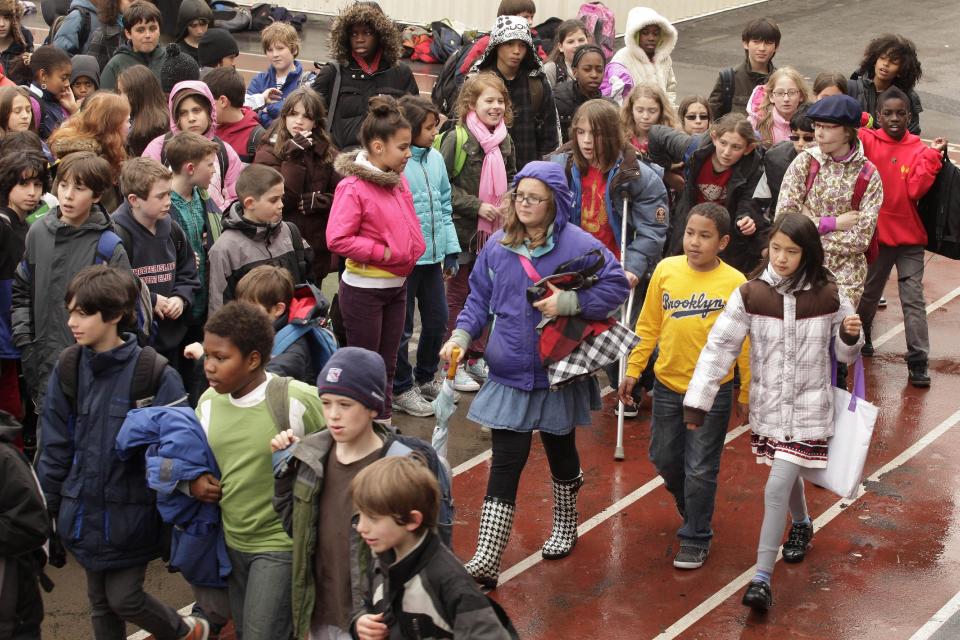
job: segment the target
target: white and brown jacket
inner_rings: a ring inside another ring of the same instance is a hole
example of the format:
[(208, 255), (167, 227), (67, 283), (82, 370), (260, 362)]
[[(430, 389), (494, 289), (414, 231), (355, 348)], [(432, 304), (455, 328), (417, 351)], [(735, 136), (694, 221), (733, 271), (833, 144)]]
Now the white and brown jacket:
[(711, 330), (706, 347), (702, 351), (684, 399), (684, 418), (687, 423), (700, 424), (712, 406), (720, 381), (732, 366), (746, 337), (751, 339), (750, 361), (752, 376), (750, 395), (750, 422), (752, 430), (759, 435), (782, 441), (804, 441), (827, 438), (833, 435), (833, 395), (831, 387), (831, 367), (830, 346), (833, 339), (837, 361), (848, 363), (855, 362), (863, 341), (862, 334), (854, 338), (840, 331), (844, 317), (855, 313), (852, 304), (839, 293), (836, 282), (815, 289), (807, 286), (791, 291), (784, 291), (781, 279), (768, 267), (760, 276), (745, 283), (731, 295), (723, 312)]

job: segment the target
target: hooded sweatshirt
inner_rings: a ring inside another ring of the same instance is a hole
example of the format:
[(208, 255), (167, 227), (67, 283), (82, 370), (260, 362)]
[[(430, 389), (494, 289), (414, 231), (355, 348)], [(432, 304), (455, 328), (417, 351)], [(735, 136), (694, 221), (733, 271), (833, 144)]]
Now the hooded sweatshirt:
[[(68, 326), (64, 298), (69, 282), (80, 270), (95, 263), (96, 248), (102, 234), (114, 228), (112, 222), (100, 205), (95, 204), (87, 220), (77, 228), (62, 221), (57, 207), (30, 227), (26, 237), (26, 246), (23, 259), (17, 268), (13, 289), (13, 328), (14, 342), (21, 349), (24, 375), (34, 399), (41, 399), (46, 389), (46, 382), (60, 352), (75, 341)], [(129, 270), (129, 261), (122, 244), (118, 244), (109, 260), (110, 265)]]
[(146, 65), (156, 77), (160, 79), (161, 66), (165, 58), (165, 47), (158, 44), (154, 50), (150, 53), (135, 52), (129, 43), (122, 44), (117, 52), (107, 63), (101, 72), (101, 89), (116, 90), (118, 77), (125, 70), (136, 65)]
[(861, 128), (858, 133), (868, 160), (876, 166), (883, 185), (883, 198), (877, 224), (877, 233), (879, 244), (888, 246), (926, 245), (928, 239), (925, 228), (918, 214), (917, 203), (931, 188), (942, 166), (940, 154), (924, 144), (918, 136), (907, 131), (900, 140), (895, 140), (882, 130)]
[[(487, 49), (473, 67), (473, 72), (493, 71), (503, 79), (511, 98), (513, 114), (513, 125), (507, 129), (515, 145), (517, 167), (522, 167), (531, 161), (539, 159), (556, 149), (560, 143), (560, 134), (553, 92), (543, 71), (542, 62), (536, 54), (529, 28), (525, 19), (514, 16), (500, 16), (491, 32)], [(518, 75), (512, 80), (505, 78), (498, 68), (496, 50), (501, 44), (521, 40), (527, 46), (526, 54), (520, 65)], [(536, 105), (534, 98), (534, 83), (539, 83), (542, 97)]]
[[(216, 104), (208, 86), (203, 81), (183, 81), (174, 86), (168, 101), (168, 106), (170, 113), (170, 134), (160, 135), (150, 142), (144, 151), (143, 156), (159, 161), (163, 158), (163, 148), (169, 135), (181, 132), (175, 116), (176, 108), (183, 99), (189, 96), (197, 96), (205, 100), (210, 107), (210, 126), (203, 134), (207, 139), (223, 142), (215, 134), (218, 128)], [(214, 175), (208, 190), (210, 196), (219, 209), (224, 210), (229, 202), (236, 199), (236, 181), (242, 169), (242, 163), (236, 152), (230, 145), (224, 144), (221, 153), (226, 153), (226, 162), (222, 162), (220, 157), (214, 165)], [(225, 179), (221, 174), (221, 164), (226, 164), (227, 169)]]
[[(621, 105), (634, 86), (645, 83), (657, 85), (666, 92), (669, 102), (676, 107), (676, 80), (672, 66), (671, 54), (676, 45), (678, 35), (676, 29), (665, 17), (648, 7), (636, 7), (629, 11), (624, 39), (625, 46), (615, 53), (610, 63), (605, 70), (604, 79), (600, 87), (602, 95), (614, 98)], [(640, 46), (638, 40), (641, 30), (650, 25), (660, 26), (661, 34), (652, 61)]]
[(85, 77), (91, 80), (95, 86), (95, 90), (100, 88), (100, 80), (101, 76), (99, 63), (93, 55), (76, 55), (72, 58), (71, 85), (80, 77)]
[[(306, 276), (305, 269), (296, 254), (289, 223), (281, 221), (266, 223), (254, 222), (244, 217), (244, 210), (239, 202), (234, 202), (224, 217), (223, 231), (209, 252), (209, 288), (208, 313), (212, 314), (224, 304), (234, 299), (234, 293), (237, 282), (257, 265), (269, 264), (285, 268), (292, 274), (295, 283), (305, 282)], [(312, 260), (312, 251), (307, 250), (302, 262), (309, 264)]]
[(83, 20), (83, 16), (80, 10), (81, 8), (89, 14), (90, 26), (87, 38), (101, 26), (96, 4), (90, 0), (73, 0), (70, 4), (70, 11), (55, 34), (52, 44), (72, 56), (81, 52), (86, 44), (86, 41), (82, 42), (79, 41)]
[(214, 19), (213, 12), (209, 5), (202, 0), (183, 0), (178, 13), (176, 25), (175, 40), (182, 50), (199, 62), (199, 49), (187, 43), (185, 39), (188, 33), (188, 26), (193, 20), (202, 19), (206, 19), (208, 26), (213, 26)]
[[(404, 95), (419, 95), (420, 91), (409, 66), (401, 62), (402, 50), (401, 34), (392, 21), (383, 12), (367, 3), (357, 2), (344, 9), (334, 22), (330, 35), (330, 58), (335, 62), (320, 69), (312, 87), (324, 98), (325, 105), (337, 104), (329, 115), (331, 136), (336, 147), (342, 150), (354, 149), (360, 145), (359, 132), (361, 124), (366, 115), (368, 99), (377, 94), (394, 96), (398, 99)], [(350, 41), (351, 27), (359, 24), (367, 25), (376, 33), (379, 46), (379, 64), (371, 74), (364, 71), (353, 56)], [(332, 94), (338, 73), (340, 77), (340, 91), (336, 99)]]
[(217, 128), (216, 135), (228, 145), (233, 148), (240, 158), (248, 163), (252, 161), (257, 150), (255, 145), (251, 150), (251, 137), (260, 125), (256, 112), (250, 108), (245, 106), (241, 108), (242, 116), (240, 120), (232, 123), (219, 122)]
[(178, 296), (184, 301), (184, 313), (177, 319), (159, 319), (156, 347), (161, 353), (178, 347), (186, 332), (185, 319), (192, 304), (195, 291), (200, 287), (197, 271), (196, 257), (182, 229), (168, 216), (157, 221), (155, 232), (151, 232), (135, 219), (129, 204), (126, 200), (112, 215), (115, 224), (127, 231), (130, 242), (126, 247), (133, 272), (145, 283), (151, 294), (151, 305), (156, 306), (158, 294), (167, 297)]

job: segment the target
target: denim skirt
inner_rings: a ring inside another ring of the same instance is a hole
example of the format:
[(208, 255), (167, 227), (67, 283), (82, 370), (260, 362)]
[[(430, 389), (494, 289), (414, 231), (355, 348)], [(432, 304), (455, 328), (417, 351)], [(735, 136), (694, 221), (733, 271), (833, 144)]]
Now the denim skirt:
[(589, 426), (591, 422), (590, 412), (602, 408), (599, 385), (595, 376), (587, 376), (576, 380), (556, 390), (540, 389), (526, 391), (487, 380), (471, 404), (467, 417), (478, 424), (493, 429), (506, 429), (523, 432), (538, 430), (554, 435), (565, 435), (578, 426)]

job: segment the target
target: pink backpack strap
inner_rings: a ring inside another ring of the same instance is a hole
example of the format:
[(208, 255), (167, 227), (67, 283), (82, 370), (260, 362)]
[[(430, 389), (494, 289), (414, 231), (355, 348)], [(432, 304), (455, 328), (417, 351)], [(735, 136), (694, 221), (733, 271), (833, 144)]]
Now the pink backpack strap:
[(518, 255), (519, 260), (528, 278), (535, 283), (541, 281), (541, 277), (528, 257), (519, 253)]
[(851, 202), (853, 210), (859, 211), (862, 199), (873, 175), (876, 169), (872, 162), (865, 161), (857, 177)]
[(819, 162), (816, 158), (811, 157), (811, 159), (805, 185), (805, 200), (807, 199), (821, 167)]

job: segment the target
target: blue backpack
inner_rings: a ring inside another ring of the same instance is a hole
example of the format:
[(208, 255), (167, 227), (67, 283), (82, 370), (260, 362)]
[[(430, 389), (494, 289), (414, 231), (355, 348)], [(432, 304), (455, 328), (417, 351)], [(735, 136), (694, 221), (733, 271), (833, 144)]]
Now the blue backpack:
[(288, 322), (275, 336), (271, 357), (275, 357), (285, 352), (297, 341), (306, 335), (310, 347), (311, 359), (314, 371), (319, 373), (338, 347), (335, 337), (330, 330), (323, 326), (329, 306), (320, 290), (314, 284), (306, 283), (296, 286), (293, 300), (290, 306)]
[(451, 472), (438, 455), (434, 448), (427, 442), (415, 437), (393, 434), (385, 456), (414, 456), (420, 458), (435, 476), (440, 486), (440, 509), (438, 515), (438, 534), (441, 540), (447, 547), (452, 548), (452, 536), (455, 508), (452, 493), (452, 481)]

